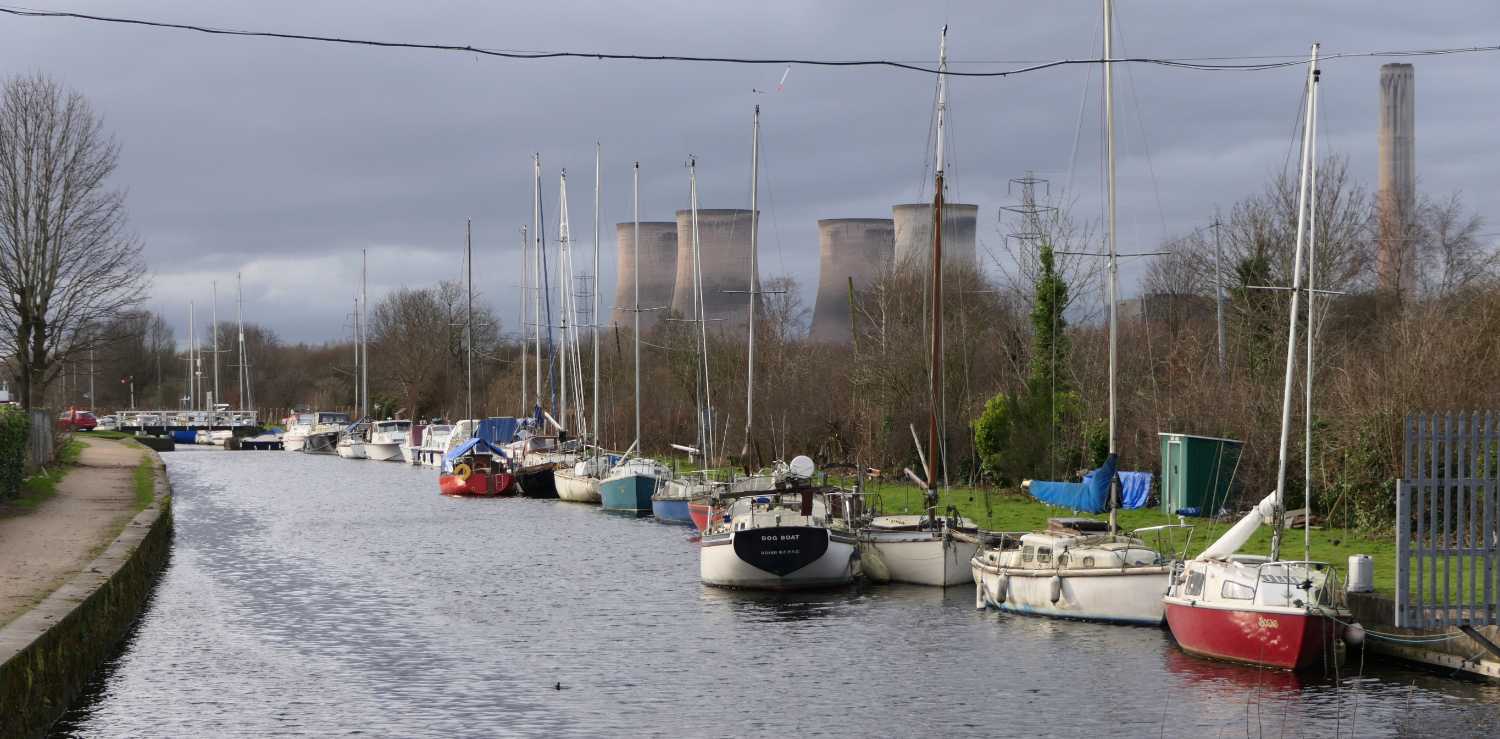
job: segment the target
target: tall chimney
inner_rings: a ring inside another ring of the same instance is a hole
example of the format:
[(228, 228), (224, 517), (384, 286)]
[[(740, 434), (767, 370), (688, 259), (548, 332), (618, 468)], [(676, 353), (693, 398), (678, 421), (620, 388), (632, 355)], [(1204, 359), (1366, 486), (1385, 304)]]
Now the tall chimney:
[(1414, 286), (1416, 258), (1411, 226), (1416, 210), (1415, 177), (1415, 87), (1413, 65), (1404, 63), (1390, 63), (1381, 66), (1381, 99), (1379, 129), (1378, 219), (1380, 242), (1377, 262), (1379, 282), (1382, 289), (1397, 291), (1409, 290)]

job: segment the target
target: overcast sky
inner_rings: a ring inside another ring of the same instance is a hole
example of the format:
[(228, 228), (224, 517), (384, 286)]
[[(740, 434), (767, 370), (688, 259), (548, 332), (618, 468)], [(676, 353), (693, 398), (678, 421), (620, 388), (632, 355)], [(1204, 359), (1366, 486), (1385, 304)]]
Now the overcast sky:
[[(531, 220), (531, 152), (542, 153), (549, 213), (556, 210), (558, 169), (568, 168), (574, 237), (586, 256), (590, 245), (594, 141), (604, 147), (601, 283), (607, 305), (614, 286), (614, 223), (630, 217), (630, 161), (642, 162), (642, 219), (668, 219), (687, 204), (686, 157), (697, 155), (703, 207), (748, 207), (751, 106), (763, 106), (762, 271), (796, 276), (810, 308), (817, 283), (817, 218), (889, 217), (890, 206), (921, 195), (934, 85), (932, 76), (889, 69), (794, 67), (777, 94), (784, 67), (582, 60), (512, 61), (465, 54), (214, 36), (71, 20), (0, 17), (0, 68), (7, 74), (42, 71), (90, 98), (124, 148), (115, 184), (128, 188), (131, 218), (155, 275), (150, 305), (183, 329), (191, 299), (204, 311), (217, 279), (221, 318), (232, 317), (235, 272), (243, 272), (246, 316), (297, 342), (346, 336), (362, 248), (370, 251), (370, 296), (459, 276), (465, 217), (474, 219), (477, 281), (514, 331), (519, 227)], [(726, 56), (935, 60), (938, 30), (946, 21), (954, 69), (1000, 69), (1031, 60), (1099, 56), (1099, 6), (1094, 0), (943, 2), (680, 1), (408, 2), (260, 0), (256, 2), (29, 0), (25, 6), (236, 28), (531, 50), (569, 50)], [(1292, 142), (1304, 69), (1214, 73), (1130, 64), (1118, 70), (1120, 250), (1143, 250), (1200, 225), (1280, 171)], [(1034, 169), (1059, 192), (1071, 183), (1078, 219), (1100, 220), (1100, 72), (1090, 65), (999, 79), (954, 79), (951, 86), (950, 200), (980, 204), (980, 255), (1001, 250), (997, 207), (1012, 201), (1006, 181)], [(1493, 44), (1500, 25), (1500, 5), (1491, 2), (1153, 3), (1123, 1), (1117, 5), (1117, 56), (1303, 55), (1318, 40), (1326, 53)], [(1471, 207), (1493, 217), (1500, 161), (1493, 122), (1500, 119), (1500, 54), (1481, 53), (1397, 60), (1416, 64), (1419, 190), (1432, 194), (1462, 189)], [(1374, 184), (1380, 58), (1358, 58), (1325, 63), (1320, 145), (1350, 158), (1354, 176)], [(1125, 269), (1123, 295), (1133, 296), (1140, 264)]]

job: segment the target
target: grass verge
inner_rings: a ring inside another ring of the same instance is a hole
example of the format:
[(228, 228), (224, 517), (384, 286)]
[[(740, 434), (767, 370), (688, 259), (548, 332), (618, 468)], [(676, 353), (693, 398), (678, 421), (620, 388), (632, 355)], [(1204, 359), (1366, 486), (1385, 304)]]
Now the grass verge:
[(155, 495), (155, 467), (149, 455), (142, 455), (141, 461), (136, 467), (133, 474), (134, 496), (134, 505), (137, 512), (143, 510), (153, 502)]

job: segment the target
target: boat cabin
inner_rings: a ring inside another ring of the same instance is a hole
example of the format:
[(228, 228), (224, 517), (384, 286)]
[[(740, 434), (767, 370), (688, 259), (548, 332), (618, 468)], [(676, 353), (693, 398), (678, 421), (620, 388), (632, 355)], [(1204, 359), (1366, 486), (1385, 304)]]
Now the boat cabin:
[(1342, 606), (1343, 588), (1336, 571), (1328, 563), (1311, 561), (1272, 561), (1266, 556), (1235, 554), (1226, 561), (1214, 560), (1192, 560), (1187, 562), (1173, 587), (1173, 595), (1182, 599), (1218, 605), (1244, 607), (1279, 607), (1299, 609), (1309, 605)]
[(1160, 555), (1141, 541), (1130, 537), (1105, 534), (1085, 534), (1073, 532), (1050, 531), (1022, 534), (1018, 547), (992, 553), (999, 565), (1010, 568), (1032, 570), (1067, 570), (1150, 566), (1164, 564)]

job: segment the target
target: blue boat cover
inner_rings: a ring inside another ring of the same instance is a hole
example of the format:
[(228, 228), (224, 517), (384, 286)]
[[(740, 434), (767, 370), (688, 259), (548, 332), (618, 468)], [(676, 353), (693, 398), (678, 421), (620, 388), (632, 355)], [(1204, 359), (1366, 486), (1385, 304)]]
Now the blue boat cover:
[(1107, 509), (1109, 482), (1115, 473), (1117, 464), (1117, 455), (1111, 454), (1101, 467), (1086, 475), (1082, 483), (1032, 481), (1029, 492), (1037, 499), (1049, 504), (1068, 508), (1077, 511), (1091, 513), (1100, 513)]
[(1121, 480), (1121, 507), (1127, 509), (1136, 509), (1145, 507), (1149, 499), (1153, 475), (1149, 472), (1134, 472), (1122, 471), (1117, 473)]
[(456, 459), (469, 453), (481, 445), (484, 447), (476, 451), (503, 457), (503, 453), (484, 439), (477, 437), (471, 437), (461, 445), (445, 455), (444, 460), (445, 466), (451, 465)]
[(476, 436), (484, 439), (492, 445), (501, 446), (508, 444), (515, 440), (516, 432), (520, 427), (523, 419), (519, 419), (512, 417), (492, 417), (480, 420), (477, 431)]

